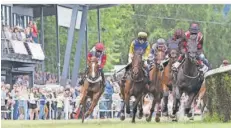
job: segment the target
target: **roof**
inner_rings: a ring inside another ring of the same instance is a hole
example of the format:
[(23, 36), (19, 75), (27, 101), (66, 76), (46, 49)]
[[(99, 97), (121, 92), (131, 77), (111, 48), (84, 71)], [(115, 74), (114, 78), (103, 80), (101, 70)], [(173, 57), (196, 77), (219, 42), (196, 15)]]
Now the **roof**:
[[(51, 16), (56, 14), (56, 4), (13, 4), (13, 6), (16, 6), (28, 8), (32, 8), (33, 10), (33, 16), (34, 18), (39, 17), (40, 17), (40, 7), (44, 7), (43, 15), (46, 16)], [(108, 8), (113, 6), (117, 6), (118, 4), (58, 4), (58, 6), (60, 6), (68, 8), (73, 8), (74, 6), (75, 5), (79, 5), (79, 10), (82, 10), (82, 7), (88, 5), (90, 11), (91, 10), (104, 8)]]
[[(106, 8), (114, 6), (117, 6), (117, 4), (57, 4), (60, 6), (66, 7), (69, 8), (73, 8), (74, 6), (75, 5), (79, 5), (80, 7), (83, 6), (87, 5), (89, 6), (89, 10), (91, 10), (99, 8), (99, 9), (102, 8)], [(13, 4), (13, 6), (17, 6), (26, 7), (32, 8), (45, 7), (53, 7), (51, 6), (55, 7), (55, 4)]]

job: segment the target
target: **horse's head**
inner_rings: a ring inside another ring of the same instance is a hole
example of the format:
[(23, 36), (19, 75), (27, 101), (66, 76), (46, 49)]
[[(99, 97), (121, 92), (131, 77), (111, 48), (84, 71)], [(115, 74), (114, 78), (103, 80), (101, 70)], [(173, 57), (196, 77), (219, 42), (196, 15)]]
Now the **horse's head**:
[(195, 61), (197, 56), (196, 57), (197, 54), (197, 50), (198, 52), (197, 48), (197, 44), (196, 39), (197, 41), (196, 37), (197, 39), (196, 35), (194, 36), (193, 34), (188, 41), (187, 43), (187, 47), (188, 51), (186, 55), (188, 55), (185, 57), (188, 57), (191, 61)]
[(137, 53), (136, 51), (132, 60), (132, 76), (134, 79), (138, 78), (140, 71), (142, 71), (143, 62), (142, 61), (142, 52), (141, 51), (137, 51)]
[(175, 49), (171, 49), (169, 55), (169, 56), (173, 61), (174, 63), (176, 61), (179, 55), (179, 52)]
[(155, 63), (156, 65), (160, 65), (161, 61), (165, 59), (165, 52), (162, 50), (158, 50), (155, 54)]
[(88, 74), (87, 74), (89, 78), (94, 79), (98, 77), (98, 67), (99, 67), (98, 63), (98, 59), (97, 58), (93, 56), (92, 58), (91, 56), (91, 59), (88, 65), (89, 66), (89, 70)]

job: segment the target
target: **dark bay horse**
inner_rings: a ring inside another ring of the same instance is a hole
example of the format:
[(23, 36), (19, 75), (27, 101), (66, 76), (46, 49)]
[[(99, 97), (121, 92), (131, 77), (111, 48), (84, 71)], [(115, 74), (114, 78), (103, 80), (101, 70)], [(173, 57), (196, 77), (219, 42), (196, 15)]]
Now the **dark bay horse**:
[(163, 64), (164, 66), (163, 73), (161, 81), (164, 86), (163, 85), (164, 89), (163, 87), (164, 92), (163, 97), (163, 104), (162, 113), (163, 111), (162, 115), (164, 116), (168, 116), (168, 102), (169, 90), (173, 89), (172, 88), (173, 83), (174, 81), (173, 77), (174, 73), (171, 68), (173, 63), (176, 62), (179, 55), (179, 54), (176, 49), (170, 49), (169, 58), (167, 62)]
[(201, 87), (203, 80), (204, 79), (201, 79), (200, 73), (198, 69), (196, 61), (197, 53), (197, 47), (196, 38), (193, 39), (195, 40), (192, 40), (188, 41), (187, 46), (188, 51), (185, 54), (185, 59), (177, 74), (177, 79), (175, 83), (173, 85), (173, 112), (171, 116), (171, 119), (172, 117), (173, 121), (177, 121), (176, 112), (179, 110), (180, 100), (182, 93), (184, 93), (189, 96), (188, 97), (185, 107), (185, 114), (190, 118), (192, 117), (191, 106), (193, 101), (195, 97), (198, 93)]
[[(99, 69), (98, 60), (96, 57), (91, 57), (91, 59), (89, 63), (88, 62), (89, 69), (87, 73), (87, 77), (84, 82), (81, 92), (82, 95), (80, 99), (80, 105), (77, 111), (77, 114), (76, 114), (78, 117), (80, 110), (81, 107), (82, 111), (82, 122), (84, 122), (84, 119), (88, 117), (93, 111), (99, 100), (99, 99), (104, 91), (104, 83), (101, 76)], [(86, 113), (85, 114), (86, 108), (86, 103), (87, 97), (90, 97), (92, 102), (91, 103), (90, 107)]]
[(126, 113), (129, 114), (130, 114), (130, 97), (133, 96), (135, 97), (135, 101), (133, 105), (133, 112), (132, 123), (135, 123), (135, 119), (137, 111), (137, 107), (139, 103), (140, 107), (139, 105), (139, 117), (141, 117), (143, 116), (143, 112), (141, 100), (143, 94), (146, 88), (145, 87), (145, 86), (147, 82), (147, 78), (145, 75), (145, 73), (143, 67), (144, 64), (142, 60), (142, 52), (138, 51), (139, 52), (136, 52), (132, 60), (132, 62), (129, 68), (127, 78), (124, 85), (120, 85), (121, 89), (121, 98), (123, 99), (124, 103), (122, 103), (121, 110), (121, 115), (120, 119), (123, 120), (125, 119), (124, 109), (126, 104)]
[(163, 71), (160, 71), (160, 67), (161, 61), (165, 59), (165, 52), (161, 50), (158, 50), (156, 53), (155, 58), (155, 62), (151, 69), (150, 73), (150, 77), (151, 83), (148, 91), (152, 94), (154, 98), (153, 99), (152, 106), (150, 110), (150, 114), (146, 119), (147, 122), (150, 122), (155, 108), (156, 106), (156, 114), (155, 118), (156, 122), (159, 122), (160, 120), (161, 112), (160, 105), (162, 97), (163, 97), (164, 89), (167, 89), (166, 85), (161, 83), (162, 79)]

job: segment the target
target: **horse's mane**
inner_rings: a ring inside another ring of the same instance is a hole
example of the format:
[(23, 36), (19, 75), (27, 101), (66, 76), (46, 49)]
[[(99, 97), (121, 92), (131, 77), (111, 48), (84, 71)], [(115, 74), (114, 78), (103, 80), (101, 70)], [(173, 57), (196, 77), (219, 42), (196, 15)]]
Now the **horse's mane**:
[(98, 62), (98, 59), (94, 56), (93, 57), (92, 56), (90, 60), (92, 61), (90, 62)]

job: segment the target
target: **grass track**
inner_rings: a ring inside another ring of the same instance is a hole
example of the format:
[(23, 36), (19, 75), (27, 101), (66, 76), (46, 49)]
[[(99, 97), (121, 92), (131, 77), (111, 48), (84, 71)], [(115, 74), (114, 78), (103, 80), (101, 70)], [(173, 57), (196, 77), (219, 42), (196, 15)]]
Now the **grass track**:
[(7, 121), (5, 120), (1, 121), (1, 128), (231, 128), (231, 123), (205, 123), (198, 121), (190, 122), (186, 121), (178, 122), (166, 122), (156, 123), (153, 121), (150, 123), (145, 122), (147, 121), (141, 120), (137, 120), (136, 124), (131, 124), (130, 119), (126, 119), (126, 121), (121, 121), (117, 119), (107, 119), (103, 120), (87, 120), (83, 125), (80, 120), (67, 120), (69, 121), (63, 120), (46, 120), (26, 121)]

